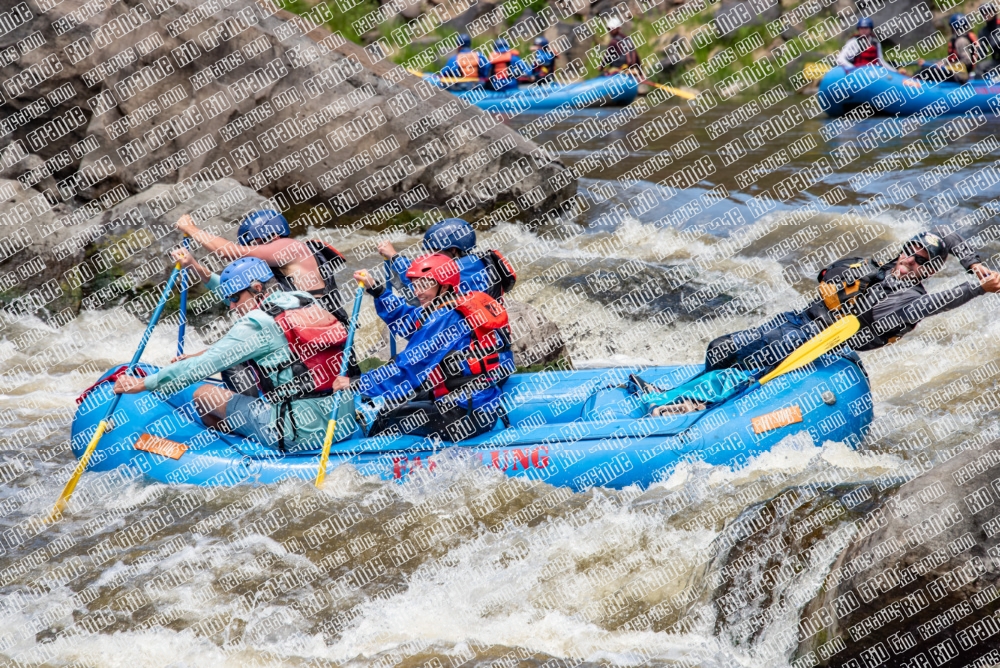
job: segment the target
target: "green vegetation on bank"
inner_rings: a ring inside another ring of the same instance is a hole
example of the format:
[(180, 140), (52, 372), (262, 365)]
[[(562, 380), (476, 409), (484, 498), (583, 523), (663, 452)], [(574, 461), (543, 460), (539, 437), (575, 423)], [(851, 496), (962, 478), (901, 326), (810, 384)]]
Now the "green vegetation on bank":
[[(779, 85), (790, 90), (789, 75), (802, 69), (804, 64), (836, 53), (851, 34), (849, 30), (823, 42), (813, 42), (801, 36), (835, 16), (836, 4), (826, 8), (785, 32), (783, 37), (771, 37), (764, 24), (746, 25), (699, 46), (693, 44), (692, 33), (705, 27), (714, 17), (719, 5), (715, 2), (664, 33), (657, 32), (655, 26), (662, 13), (636, 15), (632, 18), (629, 30), (638, 37), (637, 49), (645, 64), (665, 60), (664, 50), (676, 35), (687, 39), (692, 48), (680, 67), (672, 67), (651, 77), (654, 81), (702, 89), (713, 86), (777, 49), (777, 55), (771, 59), (774, 70), (740, 93), (758, 93)], [(380, 24), (368, 34), (358, 34), (354, 26), (356, 21), (379, 9), (376, 0), (364, 0), (353, 6), (343, 0), (330, 5), (337, 8), (327, 26), (360, 46), (382, 38), (395, 49), (390, 57), (396, 64), (411, 65), (417, 56), (455, 36), (456, 30), (439, 25), (430, 30), (418, 30), (420, 36), (405, 44), (399, 44), (400, 29), (408, 22), (401, 17), (395, 17)], [(311, 0), (280, 0), (284, 8), (299, 14), (309, 12), (316, 3)], [(925, 52), (919, 52), (919, 57), (932, 61), (946, 56), (947, 46), (942, 44)], [(524, 13), (525, 7), (517, 0), (513, 0), (514, 6), (505, 25), (510, 26)], [(451, 51), (443, 48), (434, 63), (425, 68), (431, 70), (441, 67)], [(482, 46), (494, 37), (491, 32), (473, 37), (473, 47)], [(532, 0), (526, 6), (537, 13), (548, 4), (547, 0)], [(588, 76), (597, 75), (597, 66), (589, 59), (584, 59)], [(511, 45), (523, 54), (529, 52), (530, 42)], [(783, 13), (790, 13), (805, 3), (798, 3), (791, 7), (783, 7)], [(427, 18), (409, 23), (429, 28)], [(582, 23), (578, 17), (568, 23)], [(594, 44), (603, 40), (597, 37)]]

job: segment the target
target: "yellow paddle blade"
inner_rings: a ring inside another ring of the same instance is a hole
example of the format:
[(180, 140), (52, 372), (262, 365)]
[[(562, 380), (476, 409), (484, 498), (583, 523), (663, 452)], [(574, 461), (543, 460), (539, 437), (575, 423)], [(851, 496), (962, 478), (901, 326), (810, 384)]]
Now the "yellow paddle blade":
[(777, 377), (800, 368), (808, 364), (844, 343), (860, 329), (860, 323), (857, 317), (853, 315), (848, 315), (809, 340), (797, 349), (776, 368), (759, 380), (761, 386)]
[(804, 76), (810, 81), (820, 80), (831, 68), (828, 64), (820, 62), (808, 62), (804, 64), (803, 71)]
[(685, 100), (692, 100), (697, 97), (697, 93), (670, 86), (660, 84), (650, 81), (645, 81), (650, 85), (661, 90), (668, 92), (675, 96)]
[(324, 439), (322, 451), (320, 459), (319, 469), (315, 484), (316, 488), (321, 488), (325, 479), (326, 471), (332, 443), (336, 428), (336, 419), (330, 419), (328, 424)]
[(66, 484), (61, 494), (56, 503), (52, 512), (49, 516), (48, 521), (52, 522), (58, 519), (68, 504), (69, 500), (99, 441), (105, 432), (108, 426), (107, 420), (101, 420), (94, 434), (85, 451), (71, 477)]

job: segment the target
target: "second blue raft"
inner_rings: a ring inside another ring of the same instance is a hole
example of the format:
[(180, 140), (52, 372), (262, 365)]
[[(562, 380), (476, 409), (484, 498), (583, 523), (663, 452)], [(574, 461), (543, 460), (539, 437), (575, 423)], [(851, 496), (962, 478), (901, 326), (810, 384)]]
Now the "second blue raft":
[(992, 85), (983, 80), (973, 80), (966, 84), (936, 83), (921, 80), (875, 65), (870, 65), (855, 69), (848, 73), (842, 67), (835, 67), (825, 74), (820, 83), (817, 95), (820, 106), (832, 117), (841, 116), (866, 103), (870, 104), (879, 115), (925, 115), (932, 116), (962, 114), (974, 110), (993, 115), (1000, 110), (1000, 86)]
[[(864, 372), (849, 360), (827, 355), (806, 368), (781, 376), (764, 386), (757, 386), (710, 410), (673, 417), (650, 417), (626, 384), (631, 373), (662, 387), (675, 387), (702, 370), (698, 367), (613, 368), (514, 374), (503, 388), (511, 427), (497, 423), (492, 431), (456, 446), (419, 437), (365, 438), (359, 429), (333, 446), (328, 471), (347, 463), (363, 474), (389, 480), (405, 480), (414, 470), (431, 468), (445, 447), (470, 453), (475, 459), (510, 476), (524, 476), (579, 490), (595, 486), (620, 488), (631, 485), (647, 486), (666, 477), (680, 462), (701, 460), (713, 465), (739, 466), (793, 434), (807, 431), (816, 445), (829, 440), (856, 444), (872, 418), (870, 388)], [(195, 384), (163, 401), (148, 393), (123, 396), (112, 422), (117, 425), (102, 438), (89, 468), (105, 471), (130, 464), (160, 482), (208, 486), (275, 483), (287, 478), (314, 480), (318, 470), (319, 452), (283, 454), (237, 436), (221, 434), (204, 426), (190, 411)], [(79, 458), (111, 398), (110, 383), (101, 383), (85, 396), (72, 423), (72, 444)], [(137, 443), (153, 436), (187, 448), (178, 458), (136, 449)], [(139, 365), (147, 373), (157, 367)]]
[[(509, 91), (491, 91), (478, 87), (472, 90), (452, 91), (456, 95), (487, 111), (508, 115), (515, 115), (525, 111), (542, 111), (567, 105), (576, 109), (606, 106), (626, 106), (635, 100), (638, 93), (638, 84), (635, 78), (627, 74), (618, 74), (611, 76), (604, 76), (575, 83), (565, 84), (555, 83), (524, 85)], [(444, 87), (439, 78), (433, 75), (425, 75), (426, 79)]]

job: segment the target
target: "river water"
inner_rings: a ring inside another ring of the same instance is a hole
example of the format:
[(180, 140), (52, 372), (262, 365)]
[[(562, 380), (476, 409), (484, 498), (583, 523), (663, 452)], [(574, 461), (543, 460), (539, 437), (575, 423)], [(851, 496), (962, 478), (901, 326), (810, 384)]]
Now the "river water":
[[(993, 427), (965, 405), (1000, 379), (997, 300), (985, 296), (954, 312), (930, 319), (899, 343), (863, 357), (874, 388), (876, 429), (859, 449), (795, 437), (737, 469), (685, 463), (652, 489), (570, 491), (508, 478), (456, 456), (444, 456), (435, 474), (399, 485), (363, 478), (348, 468), (337, 469), (320, 492), (307, 482), (220, 490), (167, 486), (115, 473), (87, 473), (64, 520), (42, 531), (39, 526), (75, 462), (66, 447), (75, 397), (105, 368), (124, 360), (140, 339), (143, 323), (129, 322), (101, 341), (91, 333), (102, 314), (89, 312), (57, 329), (33, 319), (5, 323), (0, 353), (6, 393), (0, 396), (0, 656), (24, 665), (137, 666), (373, 665), (384, 666), (588, 665), (785, 666), (792, 659), (799, 610), (819, 589), (844, 537), (835, 533), (765, 599), (749, 601), (735, 612), (714, 597), (730, 575), (712, 547), (724, 526), (748, 507), (794, 485), (874, 482), (882, 487), (916, 460), (934, 457)], [(895, 247), (927, 224), (957, 222), (990, 201), (989, 192), (962, 200), (957, 183), (995, 159), (996, 143), (988, 123), (904, 169), (857, 183), (856, 173), (920, 138), (930, 143), (945, 120), (910, 128), (896, 121), (866, 120), (834, 137), (835, 125), (822, 118), (808, 120), (726, 168), (716, 150), (757, 124), (804, 100), (790, 97), (762, 110), (727, 103), (696, 117), (684, 105), (685, 123), (616, 164), (592, 170), (581, 182), (582, 213), (528, 226), (502, 222), (481, 235), (515, 260), (520, 280), (513, 297), (534, 305), (560, 326), (576, 366), (699, 362), (709, 339), (803, 304), (814, 287), (815, 266), (825, 251), (864, 255)], [(764, 213), (748, 199), (826, 158), (831, 168), (813, 187)], [(698, 184), (673, 190), (655, 183), (702, 156), (712, 156), (717, 171)], [(320, 545), (311, 545), (305, 530), (331, 516), (359, 516), (357, 524)], [(567, 164), (628, 135), (649, 116), (562, 153)], [(150, 342), (145, 361), (163, 364), (174, 354), (175, 330), (162, 326)], [(617, 178), (667, 149), (674, 162), (633, 184)], [(788, 162), (768, 165), (755, 184), (737, 188), (736, 175), (781, 148)], [(558, 143), (559, 134), (586, 118), (605, 123), (608, 111), (582, 113), (543, 132), (536, 141)], [(981, 156), (931, 184), (928, 174), (964, 152)], [(964, 279), (954, 260), (927, 286), (933, 290)], [(783, 558), (780, 543), (743, 572), (760, 574)], [(933, 199), (951, 187), (959, 205), (940, 214)], [(655, 296), (642, 304), (621, 300), (640, 285)], [(370, 239), (364, 231), (345, 240), (346, 252)], [(833, 156), (851, 154), (850, 140), (860, 156), (840, 168)], [(737, 127), (714, 139), (709, 131), (730, 119)], [(867, 154), (860, 136), (883, 139)], [(398, 234), (397, 248), (420, 240)], [(521, 128), (537, 116), (512, 119)], [(987, 241), (984, 258), (1000, 250)], [(986, 216), (972, 231), (990, 227)]]

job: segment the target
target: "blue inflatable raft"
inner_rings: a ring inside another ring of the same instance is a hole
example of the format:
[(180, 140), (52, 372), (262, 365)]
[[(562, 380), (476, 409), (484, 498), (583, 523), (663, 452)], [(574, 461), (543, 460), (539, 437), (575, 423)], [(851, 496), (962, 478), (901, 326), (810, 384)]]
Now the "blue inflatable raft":
[(817, 98), (821, 107), (832, 117), (841, 116), (867, 102), (881, 115), (911, 115), (922, 114), (934, 116), (960, 114), (976, 109), (984, 113), (1000, 113), (1000, 87), (981, 80), (973, 80), (963, 85), (952, 83), (936, 83), (919, 80), (879, 66), (870, 65), (858, 68), (849, 73), (840, 67), (835, 67), (825, 74), (820, 83)]
[[(564, 85), (558, 83), (523, 85), (514, 90), (501, 92), (487, 90), (480, 87), (470, 90), (461, 91), (451, 90), (454, 94), (487, 111), (511, 116), (526, 111), (542, 111), (568, 105), (576, 109), (607, 106), (625, 106), (634, 101), (638, 93), (638, 84), (635, 78), (627, 74), (616, 74)], [(442, 87), (449, 87), (438, 76), (426, 75), (426, 79)]]
[[(808, 431), (816, 445), (829, 440), (856, 444), (873, 417), (867, 376), (849, 360), (829, 355), (800, 370), (781, 376), (764, 386), (756, 385), (711, 410), (670, 417), (646, 417), (646, 410), (626, 386), (630, 373), (662, 387), (674, 387), (701, 371), (700, 367), (615, 368), (516, 374), (505, 384), (504, 393), (511, 428), (498, 423), (492, 431), (457, 446), (419, 437), (365, 438), (358, 428), (347, 439), (334, 443), (328, 470), (347, 463), (356, 467), (362, 474), (390, 480), (406, 479), (416, 469), (434, 469), (436, 457), (444, 447), (461, 448), (483, 463), (510, 476), (524, 476), (579, 490), (595, 486), (619, 488), (635, 484), (645, 487), (669, 474), (681, 460), (702, 460), (710, 464), (738, 466), (792, 434)], [(209, 430), (190, 412), (195, 385), (163, 401), (148, 393), (123, 396), (112, 420), (114, 427), (103, 437), (89, 464), (91, 469), (104, 471), (130, 464), (159, 482), (208, 486), (275, 483), (287, 478), (316, 479), (319, 452), (284, 455), (246, 439)], [(72, 443), (75, 456), (80, 457), (111, 399), (111, 382), (102, 382), (85, 394), (72, 424)], [(156, 366), (140, 365), (145, 372), (155, 372)]]

